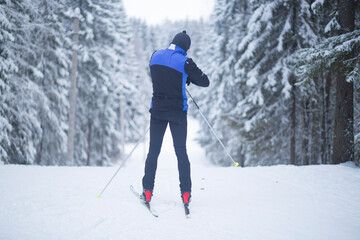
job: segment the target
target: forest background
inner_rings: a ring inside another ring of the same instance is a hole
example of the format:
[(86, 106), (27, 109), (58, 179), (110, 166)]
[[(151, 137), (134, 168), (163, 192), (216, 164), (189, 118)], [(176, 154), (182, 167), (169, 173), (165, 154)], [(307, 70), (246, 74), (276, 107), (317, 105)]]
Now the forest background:
[[(217, 0), (210, 18), (205, 20), (189, 20), (150, 25), (140, 20), (128, 17), (121, 0), (102, 1), (98, 0), (1, 0), (0, 7), (0, 158), (4, 164), (58, 165), (89, 165), (107, 166), (120, 163), (124, 152), (122, 142), (135, 142), (145, 133), (148, 124), (151, 95), (151, 83), (148, 66), (149, 59), (153, 51), (167, 47), (176, 33), (186, 29), (192, 40), (192, 45), (188, 54), (210, 78), (210, 88), (198, 90), (190, 85), (189, 89), (234, 159), (244, 166), (287, 164), (299, 165), (320, 164), (334, 164), (350, 161), (360, 164), (360, 0), (354, 0)], [(70, 90), (72, 59), (74, 52), (78, 53), (77, 64), (76, 106), (73, 161), (69, 162), (66, 157), (69, 128)], [(211, 161), (216, 165), (227, 166), (231, 163), (206, 124), (202, 124), (199, 140)], [(75, 33), (73, 24), (79, 19), (79, 32)], [(78, 37), (77, 45), (73, 38), (76, 33)]]

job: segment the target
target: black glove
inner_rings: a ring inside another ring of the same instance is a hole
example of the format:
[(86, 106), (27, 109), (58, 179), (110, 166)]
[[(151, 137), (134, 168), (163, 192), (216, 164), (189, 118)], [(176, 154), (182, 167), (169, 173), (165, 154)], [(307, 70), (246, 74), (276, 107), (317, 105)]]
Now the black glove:
[(191, 82), (189, 78), (188, 77), (186, 82), (187, 86), (189, 86)]

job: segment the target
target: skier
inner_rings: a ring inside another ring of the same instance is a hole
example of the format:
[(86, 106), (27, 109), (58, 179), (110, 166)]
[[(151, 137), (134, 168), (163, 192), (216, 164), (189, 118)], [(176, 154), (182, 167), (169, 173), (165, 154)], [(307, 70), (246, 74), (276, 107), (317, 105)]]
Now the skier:
[(209, 78), (197, 66), (191, 58), (185, 57), (191, 45), (191, 40), (185, 30), (175, 35), (171, 43), (167, 49), (155, 51), (152, 56), (150, 62), (150, 67), (153, 89), (153, 95), (150, 110), (151, 115), (150, 124), (150, 145), (149, 150), (145, 164), (145, 174), (142, 180), (143, 190), (141, 197), (145, 204), (149, 204), (153, 193), (155, 177), (157, 166), (157, 161), (161, 148), (164, 134), (168, 124), (169, 124), (173, 140), (174, 147), (178, 162), (178, 166), (181, 196), (184, 206), (188, 206), (191, 195), (191, 187), (190, 164), (186, 150), (187, 124), (187, 112), (188, 108), (185, 84), (189, 85), (191, 83), (203, 87), (209, 87)]

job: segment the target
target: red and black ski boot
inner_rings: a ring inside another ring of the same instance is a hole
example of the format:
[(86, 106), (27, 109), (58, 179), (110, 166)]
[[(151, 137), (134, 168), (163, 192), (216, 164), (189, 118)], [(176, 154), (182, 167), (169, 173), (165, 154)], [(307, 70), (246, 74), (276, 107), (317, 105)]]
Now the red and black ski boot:
[(141, 196), (140, 195), (140, 199), (145, 203), (143, 204), (149, 205), (150, 202), (152, 197), (152, 192), (148, 190), (144, 190)]
[(183, 193), (181, 197), (182, 197), (183, 204), (187, 206), (188, 206), (190, 202), (191, 194), (188, 192), (184, 192), (186, 193)]
[(181, 198), (182, 196), (182, 200), (184, 205), (185, 215), (188, 217), (190, 213), (189, 206), (190, 201), (191, 197), (191, 196), (190, 192), (184, 192), (186, 193), (182, 193)]

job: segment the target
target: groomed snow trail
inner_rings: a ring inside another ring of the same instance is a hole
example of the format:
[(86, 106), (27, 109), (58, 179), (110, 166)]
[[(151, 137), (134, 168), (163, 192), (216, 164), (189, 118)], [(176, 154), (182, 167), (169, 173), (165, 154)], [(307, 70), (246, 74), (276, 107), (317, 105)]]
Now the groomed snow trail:
[[(188, 154), (192, 163), (193, 197), (191, 204), (191, 219), (185, 219), (178, 187), (178, 174), (170, 136), (165, 137), (163, 151), (160, 156), (155, 189), (152, 204), (154, 210), (159, 214), (159, 218), (154, 218), (138, 202), (128, 188), (132, 183), (140, 192), (143, 173), (144, 158), (140, 147), (118, 175), (99, 200), (96, 196), (114, 173), (118, 167), (103, 168), (95, 167), (51, 167), (0, 165), (0, 240), (66, 240), (139, 239), (178, 240), (189, 239), (206, 240), (210, 239), (235, 240), (240, 239), (313, 240), (358, 240), (360, 235), (360, 170), (351, 163), (333, 166), (311, 166), (305, 167), (285, 166), (242, 168), (220, 168), (208, 164), (203, 152), (193, 139), (194, 133), (189, 130)], [(189, 128), (194, 130), (198, 127), (194, 121), (189, 121)]]

